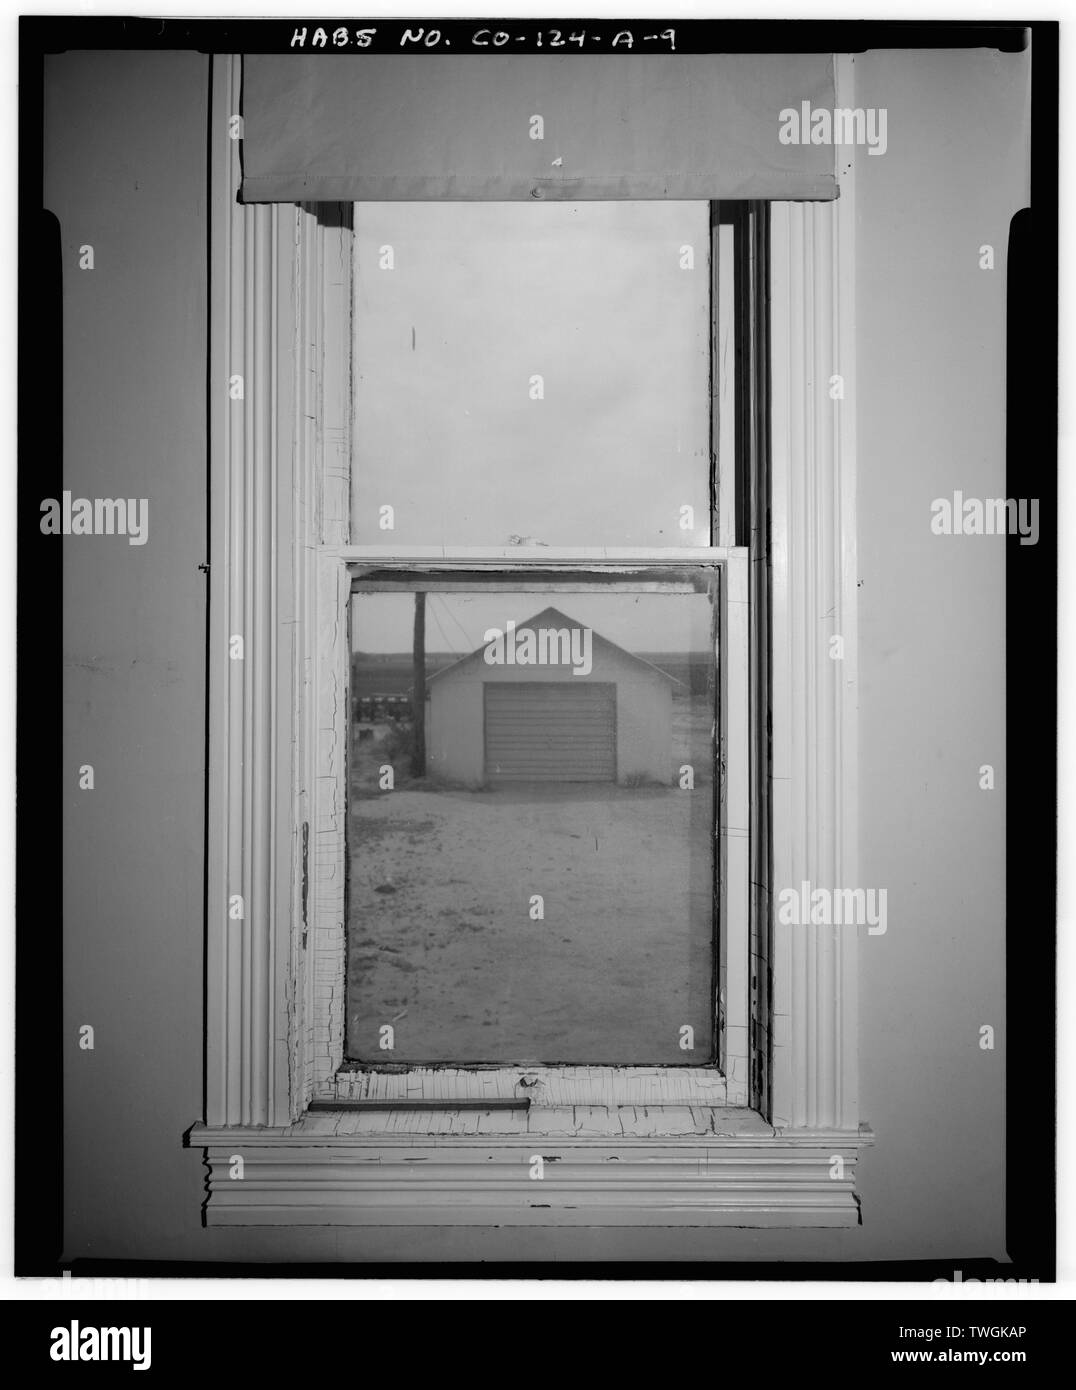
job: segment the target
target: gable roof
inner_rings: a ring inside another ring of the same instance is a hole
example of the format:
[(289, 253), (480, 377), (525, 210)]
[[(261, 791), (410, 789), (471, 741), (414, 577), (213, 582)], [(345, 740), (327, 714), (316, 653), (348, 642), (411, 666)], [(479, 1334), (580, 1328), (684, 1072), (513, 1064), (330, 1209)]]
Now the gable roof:
[[(570, 617), (554, 607), (549, 606), (526, 620), (516, 623), (514, 631), (518, 632), (540, 628), (585, 628), (589, 626)], [(599, 634), (596, 629), (590, 628), (594, 642), (643, 667), (658, 674), (673, 685), (681, 686), (682, 682), (660, 667), (631, 652)], [(467, 664), (482, 658), (489, 643), (484, 643), (472, 652), (427, 677), (427, 688)]]

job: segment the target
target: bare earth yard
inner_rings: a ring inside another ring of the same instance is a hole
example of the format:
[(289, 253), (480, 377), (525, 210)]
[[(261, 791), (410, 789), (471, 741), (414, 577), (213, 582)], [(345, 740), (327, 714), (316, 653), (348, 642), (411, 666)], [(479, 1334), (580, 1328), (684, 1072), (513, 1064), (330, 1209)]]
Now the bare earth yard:
[[(352, 801), (348, 981), (348, 1055), (368, 1062), (702, 1063), (712, 1047), (712, 790), (548, 783), (479, 791), (430, 789), (359, 792)], [(379, 1027), (390, 1022), (396, 1032), (393, 1052), (378, 1050)], [(529, 905), (532, 894), (544, 897), (544, 920), (530, 920)], [(680, 1030), (685, 1023), (694, 1029), (694, 1052), (680, 1049)]]

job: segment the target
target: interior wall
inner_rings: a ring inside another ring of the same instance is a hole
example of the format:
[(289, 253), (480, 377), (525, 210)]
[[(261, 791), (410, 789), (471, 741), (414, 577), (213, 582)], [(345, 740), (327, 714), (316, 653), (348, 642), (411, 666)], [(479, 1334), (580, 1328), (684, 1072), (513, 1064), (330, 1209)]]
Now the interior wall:
[[(867, 1241), (896, 1256), (1001, 1255), (1004, 1249), (1005, 611), (1005, 539), (933, 534), (931, 504), (938, 497), (1005, 497), (1005, 374), (1006, 256), (1010, 218), (1028, 202), (1029, 55), (971, 51), (867, 53), (854, 59), (856, 105), (888, 108), (888, 149), (883, 157), (859, 152), (856, 162), (857, 258), (857, 385), (861, 880), (864, 886), (888, 889), (888, 932), (861, 943), (861, 1110), (878, 1136), (860, 1171)], [(995, 768), (995, 791), (980, 790), (980, 766)], [(995, 1050), (980, 1049), (982, 1026), (995, 1028)], [(981, 246), (993, 246), (995, 269), (980, 269)]]
[[(959, 488), (969, 495), (1003, 495), (1005, 246), (1010, 215), (1026, 201), (1027, 56), (978, 53), (881, 52), (856, 58), (858, 104), (887, 107), (887, 153), (856, 158), (858, 360), (854, 408), (858, 420), (861, 870), (863, 886), (887, 888), (889, 931), (862, 944), (861, 1110), (878, 1139), (860, 1164), (863, 1226), (845, 1231), (250, 1230), (201, 1228), (202, 1160), (180, 1140), (202, 1109), (203, 778), (206, 512), (206, 172), (208, 60), (196, 54), (68, 53), (49, 60), (46, 93), (46, 204), (62, 223), (65, 287), (64, 396), (65, 486), (82, 495), (149, 497), (149, 543), (138, 548), (119, 536), (64, 538), (65, 783), (65, 1257), (187, 1260), (857, 1259), (1002, 1254), (1004, 819), (1003, 542), (931, 535), (930, 502)], [(95, 765), (95, 790), (77, 791), (77, 767)], [(997, 791), (979, 791), (979, 766), (998, 769)], [(997, 1049), (979, 1050), (980, 1025), (997, 1025)], [(94, 1051), (78, 1049), (78, 1028), (95, 1026)], [(995, 246), (995, 270), (979, 270), (981, 244)], [(95, 246), (94, 270), (77, 269), (82, 245)]]
[[(206, 468), (206, 139), (208, 59), (193, 53), (72, 53), (47, 59), (45, 93), (45, 203), (61, 224), (64, 292), (63, 341), (64, 487), (77, 496), (148, 499), (148, 537), (140, 546), (118, 535), (71, 536), (55, 541), (63, 550), (64, 741), (63, 854), (64, 944), (65, 1250), (69, 1256), (161, 1253), (186, 1248), (199, 1225), (200, 1180), (197, 1158), (181, 1151), (181, 1135), (201, 1110), (206, 576), (198, 567), (207, 559)], [(79, 790), (78, 768), (93, 765), (94, 790)], [(93, 1051), (78, 1046), (81, 1026), (94, 1027)], [(80, 269), (86, 245), (93, 249), (93, 269)]]

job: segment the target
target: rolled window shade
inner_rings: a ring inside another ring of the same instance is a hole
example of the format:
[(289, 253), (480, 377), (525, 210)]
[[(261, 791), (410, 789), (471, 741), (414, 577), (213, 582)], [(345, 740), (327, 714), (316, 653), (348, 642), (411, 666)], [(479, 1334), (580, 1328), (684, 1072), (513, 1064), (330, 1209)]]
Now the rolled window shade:
[(836, 197), (834, 148), (831, 144), (781, 143), (782, 111), (817, 110), (834, 108), (833, 56), (829, 54), (605, 55), (246, 55), (243, 82), (243, 202), (529, 199), (741, 199), (828, 200)]

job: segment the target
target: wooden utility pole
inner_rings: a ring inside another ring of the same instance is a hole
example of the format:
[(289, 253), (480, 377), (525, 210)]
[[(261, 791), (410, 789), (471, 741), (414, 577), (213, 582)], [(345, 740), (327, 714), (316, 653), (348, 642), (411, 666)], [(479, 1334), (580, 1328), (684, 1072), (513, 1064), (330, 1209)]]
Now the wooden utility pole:
[(425, 614), (426, 596), (424, 592), (416, 592), (415, 597), (413, 640), (412, 748), (411, 775), (417, 779), (426, 775), (426, 743), (425, 720), (426, 693), (425, 656)]

